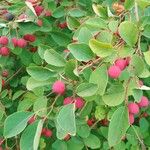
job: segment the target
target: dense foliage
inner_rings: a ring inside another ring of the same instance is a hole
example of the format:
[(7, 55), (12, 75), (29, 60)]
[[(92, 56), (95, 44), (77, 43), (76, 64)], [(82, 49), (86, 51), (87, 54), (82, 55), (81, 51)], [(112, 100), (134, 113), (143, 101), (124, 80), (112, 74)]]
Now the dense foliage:
[(2, 0), (0, 3), (0, 150), (87, 150), (93, 149), (108, 150), (143, 150), (150, 149), (150, 109), (149, 105), (150, 91), (150, 19), (150, 0), (25, 0)]

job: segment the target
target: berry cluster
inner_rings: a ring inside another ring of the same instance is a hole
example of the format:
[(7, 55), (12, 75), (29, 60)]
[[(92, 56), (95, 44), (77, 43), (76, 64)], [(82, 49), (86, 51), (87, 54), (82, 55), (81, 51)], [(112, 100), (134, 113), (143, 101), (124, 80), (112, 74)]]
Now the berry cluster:
[(139, 102), (140, 103), (136, 103), (132, 102), (128, 104), (129, 118), (130, 125), (131, 124), (135, 123), (134, 122), (134, 115), (138, 114), (140, 110), (140, 108), (147, 107), (149, 105), (149, 101), (147, 97), (143, 96), (142, 97)]
[(109, 67), (108, 72), (109, 77), (113, 78), (114, 79), (120, 78), (118, 77), (120, 76), (122, 71), (129, 65), (130, 60), (131, 59), (127, 57), (127, 58), (122, 59), (121, 57), (121, 59), (117, 59), (115, 62), (115, 64)]

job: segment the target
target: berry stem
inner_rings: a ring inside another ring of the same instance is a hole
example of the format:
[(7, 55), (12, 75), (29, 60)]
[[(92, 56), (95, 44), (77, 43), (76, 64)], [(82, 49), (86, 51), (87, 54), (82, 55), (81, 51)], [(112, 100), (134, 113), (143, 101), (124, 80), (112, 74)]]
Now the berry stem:
[(51, 113), (57, 100), (60, 95), (57, 95), (50, 107), (49, 106), (50, 109), (46, 116), (45, 116), (43, 120), (44, 122)]
[(133, 125), (130, 126), (133, 128), (133, 129), (141, 145), (142, 150), (146, 150), (146, 148), (144, 144), (142, 139), (140, 137), (137, 131)]

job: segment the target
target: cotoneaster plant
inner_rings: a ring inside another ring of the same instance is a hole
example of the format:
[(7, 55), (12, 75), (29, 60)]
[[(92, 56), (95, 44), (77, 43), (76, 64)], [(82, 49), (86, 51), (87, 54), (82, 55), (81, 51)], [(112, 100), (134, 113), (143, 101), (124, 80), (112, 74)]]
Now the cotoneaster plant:
[(72, 0), (19, 0), (15, 1), (5, 0), (0, 2), (0, 107), (0, 150), (89, 150), (93, 149), (104, 150), (143, 150), (150, 149), (150, 62), (150, 51), (149, 47), (150, 43), (150, 25), (149, 18), (150, 2), (146, 0), (80, 0), (76, 1)]

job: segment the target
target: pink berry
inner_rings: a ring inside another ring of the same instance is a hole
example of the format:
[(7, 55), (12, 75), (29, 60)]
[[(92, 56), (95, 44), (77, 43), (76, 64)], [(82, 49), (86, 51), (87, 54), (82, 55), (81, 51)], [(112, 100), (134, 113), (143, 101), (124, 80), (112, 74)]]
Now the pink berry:
[(0, 150), (3, 150), (2, 146), (1, 148), (0, 146)]
[(62, 29), (66, 28), (67, 27), (67, 23), (65, 21), (64, 23), (60, 23), (58, 26)]
[(2, 73), (3, 78), (4, 77), (7, 77), (8, 75), (8, 71), (6, 70), (5, 69)]
[(129, 113), (134, 114), (138, 114), (139, 112), (139, 106), (135, 103), (132, 102), (128, 104), (128, 107)]
[(114, 65), (112, 66), (110, 66), (108, 70), (108, 75), (112, 78), (116, 79), (117, 78), (121, 75), (121, 71), (119, 67)]
[(31, 123), (35, 122), (36, 119), (35, 116), (33, 116), (29, 119), (28, 124), (33, 124)]
[(26, 20), (28, 18), (26, 14), (22, 14), (17, 18), (20, 20)]
[(133, 114), (129, 114), (129, 123), (132, 124), (134, 123), (134, 115)]
[(37, 21), (37, 25), (41, 27), (43, 25), (43, 21), (39, 19)]
[(15, 48), (16, 46), (17, 48), (17, 40), (18, 42), (17, 38), (12, 38), (12, 42)]
[(149, 101), (147, 97), (143, 96), (142, 97), (139, 103), (138, 104), (139, 107), (147, 107), (149, 105)]
[(34, 35), (30, 34), (26, 34), (26, 36), (25, 34), (23, 38), (27, 41), (32, 42), (33, 42), (37, 39), (36, 38)]
[(122, 70), (124, 70), (126, 66), (126, 60), (122, 59), (117, 59), (115, 62), (115, 66), (117, 66)]
[(9, 48), (5, 47), (1, 47), (0, 50), (0, 55), (4, 56), (8, 56), (10, 52)]
[(72, 97), (68, 97), (64, 99), (63, 103), (64, 105), (71, 104), (73, 102), (73, 98)]
[(47, 16), (47, 17), (52, 15), (52, 13), (48, 10), (45, 11), (45, 16)]
[(44, 9), (42, 6), (36, 5), (38, 6), (34, 6), (36, 7), (34, 8), (37, 15), (38, 16), (40, 16)]
[(83, 107), (85, 103), (83, 99), (79, 97), (75, 98), (75, 104), (76, 108), (80, 109), (81, 108)]
[(65, 86), (64, 82), (63, 82), (59, 80), (55, 82), (52, 87), (52, 91), (57, 94), (61, 94), (60, 95), (64, 94), (65, 90)]
[(52, 135), (52, 131), (50, 129), (44, 128), (42, 130), (42, 135), (46, 137), (51, 137)]
[(21, 48), (23, 48), (27, 46), (27, 42), (25, 40), (21, 38), (22, 39), (18, 39), (17, 42), (17, 46)]
[(70, 134), (67, 134), (64, 139), (66, 141), (67, 141), (71, 138)]
[(0, 39), (0, 44), (5, 45), (7, 45), (9, 41), (7, 37), (5, 36), (1, 36)]

